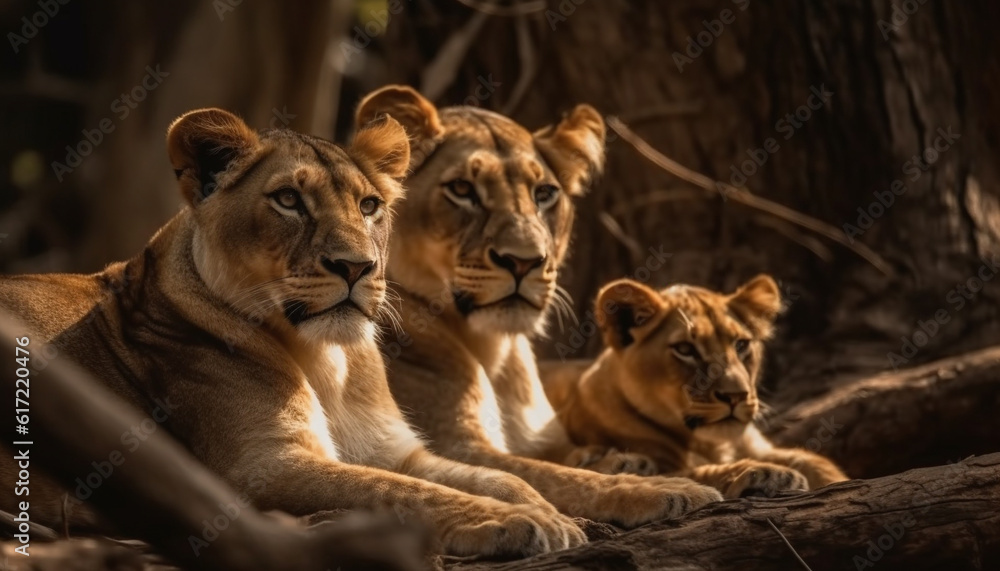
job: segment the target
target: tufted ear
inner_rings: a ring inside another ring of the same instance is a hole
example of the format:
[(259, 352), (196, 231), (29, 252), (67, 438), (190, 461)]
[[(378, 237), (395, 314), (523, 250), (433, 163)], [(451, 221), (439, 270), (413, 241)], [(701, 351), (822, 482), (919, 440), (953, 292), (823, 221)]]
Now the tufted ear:
[(413, 88), (403, 85), (389, 85), (375, 91), (364, 97), (358, 107), (355, 117), (355, 128), (360, 128), (382, 114), (389, 114), (402, 124), (409, 136), (415, 139), (434, 139), (442, 134), (443, 130), (436, 107)]
[(260, 143), (257, 133), (235, 115), (220, 109), (211, 108), (191, 111), (182, 115), (171, 124), (167, 133), (167, 152), (181, 188), (181, 192), (190, 205), (195, 205), (208, 196), (216, 189), (218, 177), (237, 163), (251, 156)]
[(583, 195), (592, 178), (602, 172), (605, 155), (605, 127), (603, 119), (596, 109), (588, 105), (582, 104), (577, 106), (557, 124), (546, 127), (534, 133), (534, 138), (540, 151), (570, 195), (577, 196)]
[(615, 350), (620, 351), (643, 337), (655, 324), (655, 318), (662, 310), (664, 305), (662, 299), (656, 291), (638, 282), (628, 279), (622, 279), (610, 283), (600, 290), (596, 303), (595, 314), (606, 344)]
[(368, 167), (366, 171), (373, 177), (386, 176), (394, 180), (397, 184), (378, 184), (383, 189), (391, 194), (386, 198), (390, 203), (401, 195), (402, 189), (398, 183), (406, 176), (410, 158), (410, 146), (406, 131), (398, 121), (386, 114), (380, 114), (357, 131), (350, 145), (345, 151), (357, 162)]
[(765, 338), (770, 336), (773, 328), (773, 322), (781, 311), (782, 307), (780, 291), (774, 279), (767, 275), (762, 274), (755, 277), (737, 289), (729, 298), (729, 308), (759, 336)]

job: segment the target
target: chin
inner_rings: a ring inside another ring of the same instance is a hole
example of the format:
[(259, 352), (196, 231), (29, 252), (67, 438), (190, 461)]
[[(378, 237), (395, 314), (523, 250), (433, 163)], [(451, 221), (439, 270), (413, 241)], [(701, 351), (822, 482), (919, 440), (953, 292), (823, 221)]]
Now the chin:
[(695, 432), (697, 436), (706, 440), (722, 443), (732, 441), (740, 437), (748, 427), (748, 423), (734, 418), (715, 422), (698, 427)]
[(476, 309), (467, 316), (469, 326), (475, 331), (487, 333), (530, 334), (538, 332), (544, 324), (543, 313), (525, 301), (515, 299)]
[(297, 327), (299, 335), (309, 343), (326, 344), (348, 345), (375, 340), (376, 328), (374, 323), (357, 309), (352, 307), (344, 307), (331, 312), (308, 319)]

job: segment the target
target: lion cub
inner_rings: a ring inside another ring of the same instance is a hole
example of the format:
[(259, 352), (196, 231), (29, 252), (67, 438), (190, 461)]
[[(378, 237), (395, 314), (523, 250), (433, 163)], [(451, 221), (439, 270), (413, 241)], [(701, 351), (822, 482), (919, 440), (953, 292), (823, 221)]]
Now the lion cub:
[(775, 448), (751, 422), (760, 408), (756, 388), (765, 342), (772, 334), (773, 322), (781, 307), (780, 293), (773, 278), (761, 274), (728, 295), (686, 285), (676, 285), (658, 292), (638, 282), (626, 279), (613, 282), (599, 292), (595, 313), (608, 349), (579, 377), (565, 368), (554, 370), (545, 385), (559, 418), (576, 444), (615, 448), (649, 456), (661, 472), (685, 476), (718, 489), (728, 498), (760, 494), (771, 496), (780, 491), (809, 489), (848, 479), (832, 461), (803, 449)]

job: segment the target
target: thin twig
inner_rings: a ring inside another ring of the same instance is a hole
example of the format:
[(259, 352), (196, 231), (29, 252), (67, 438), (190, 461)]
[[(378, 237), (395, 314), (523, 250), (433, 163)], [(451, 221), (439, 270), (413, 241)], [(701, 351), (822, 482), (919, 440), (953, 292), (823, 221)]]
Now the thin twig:
[(694, 185), (710, 193), (719, 193), (725, 198), (788, 221), (817, 233), (841, 244), (868, 262), (886, 276), (893, 276), (894, 272), (889, 264), (879, 255), (863, 244), (850, 242), (839, 229), (829, 224), (794, 210), (779, 203), (754, 195), (745, 188), (739, 188), (720, 181), (714, 181), (708, 177), (687, 168), (659, 152), (627, 127), (619, 118), (611, 116), (605, 121), (620, 137), (634, 147), (639, 153), (658, 166), (677, 177)]
[(531, 86), (539, 68), (538, 61), (534, 46), (531, 40), (527, 19), (523, 16), (516, 19), (516, 31), (518, 51), (521, 72), (508, 100), (502, 110), (503, 115), (512, 115)]
[(535, 0), (527, 2), (522, 2), (509, 6), (505, 6), (490, 2), (477, 0), (456, 0), (460, 3), (470, 8), (486, 14), (496, 16), (513, 17), (526, 15), (540, 12), (546, 9), (547, 5), (545, 0)]
[(606, 212), (602, 212), (598, 215), (600, 221), (612, 235), (626, 246), (634, 257), (641, 256), (642, 249), (636, 240), (627, 235), (627, 234), (621, 226), (611, 215)]
[(483, 12), (476, 11), (460, 29), (456, 30), (442, 46), (434, 60), (427, 66), (421, 75), (421, 93), (432, 101), (437, 100), (454, 81), (457, 76), (459, 68), (472, 44), (489, 16)]
[(776, 526), (771, 520), (770, 518), (766, 518), (766, 520), (772, 528), (781, 538), (792, 553), (803, 567), (808, 571), (812, 571), (808, 565), (799, 555), (795, 549), (784, 535)]

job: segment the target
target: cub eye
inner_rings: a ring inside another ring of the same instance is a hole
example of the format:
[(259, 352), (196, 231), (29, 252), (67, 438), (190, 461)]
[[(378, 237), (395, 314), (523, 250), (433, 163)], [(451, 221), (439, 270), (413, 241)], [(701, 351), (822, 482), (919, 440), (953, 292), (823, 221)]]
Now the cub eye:
[(534, 200), (539, 209), (544, 209), (555, 203), (559, 197), (560, 190), (556, 186), (549, 184), (544, 184), (536, 188), (534, 192)]
[(685, 360), (691, 360), (697, 358), (699, 355), (698, 351), (692, 343), (688, 342), (682, 342), (671, 345), (671, 348), (677, 356)]
[(445, 192), (446, 196), (455, 203), (462, 205), (474, 205), (478, 203), (478, 196), (475, 190), (473, 183), (463, 179), (456, 179), (444, 184)]
[(743, 357), (747, 356), (750, 346), (750, 339), (739, 339), (734, 343), (734, 347), (736, 351), (739, 356)]
[(359, 203), (359, 207), (362, 214), (367, 217), (374, 215), (380, 211), (381, 202), (379, 198), (375, 197), (369, 197), (364, 199)]
[(279, 206), (288, 210), (300, 210), (303, 205), (301, 197), (299, 193), (293, 189), (289, 188), (284, 188), (276, 191), (271, 195), (273, 201)]

